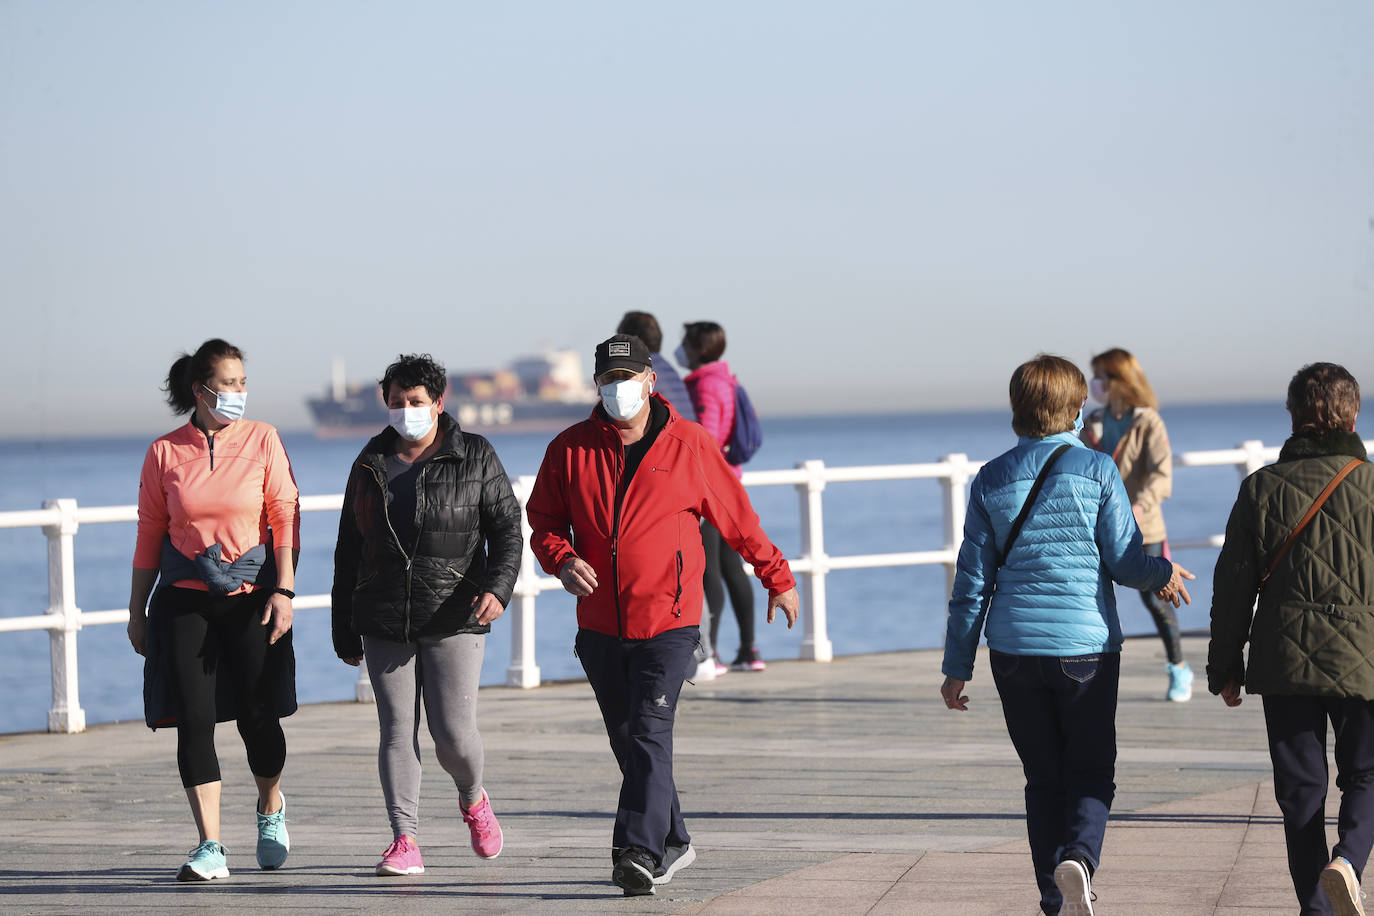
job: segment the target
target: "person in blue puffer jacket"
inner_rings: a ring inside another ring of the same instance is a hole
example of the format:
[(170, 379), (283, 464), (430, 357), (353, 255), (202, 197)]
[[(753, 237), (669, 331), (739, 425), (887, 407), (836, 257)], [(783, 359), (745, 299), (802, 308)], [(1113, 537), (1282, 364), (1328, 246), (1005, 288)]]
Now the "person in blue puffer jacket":
[[(1010, 384), (1013, 429), (1020, 437), (1016, 446), (983, 467), (973, 481), (947, 619), (941, 694), (950, 709), (967, 710), (968, 697), (961, 694), (971, 676), (979, 637), (986, 630), (991, 666), (1008, 730), (1024, 768), (1027, 828), (1043, 913), (1092, 916), (1091, 876), (1097, 867), (1114, 790), (1115, 716), (1122, 636), (1112, 582), (1152, 591), (1173, 604), (1191, 601), (1182, 580), (1194, 577), (1176, 563), (1146, 554), (1122, 479), (1110, 457), (1086, 447), (1077, 436), (1088, 391), (1083, 374), (1065, 358), (1042, 354), (1015, 369)], [(1008, 544), (1014, 524), (1053, 453), (1059, 452), (1013, 543)]]

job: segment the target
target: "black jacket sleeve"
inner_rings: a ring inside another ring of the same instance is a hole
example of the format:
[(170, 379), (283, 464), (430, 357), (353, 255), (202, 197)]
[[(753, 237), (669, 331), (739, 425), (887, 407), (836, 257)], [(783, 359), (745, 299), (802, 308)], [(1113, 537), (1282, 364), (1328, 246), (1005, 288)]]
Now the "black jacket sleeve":
[(483, 477), (480, 508), (480, 527), (487, 544), (487, 580), (483, 589), (494, 595), (504, 606), (509, 604), (520, 568), (523, 539), (521, 529), (521, 513), (508, 476), (490, 443), (482, 438), (483, 451), (481, 465)]
[(331, 593), (331, 610), (332, 638), (335, 651), (339, 658), (357, 658), (363, 654), (361, 637), (352, 628), (352, 598), (357, 579), (362, 543), (354, 512), (354, 503), (358, 481), (358, 468), (354, 465), (345, 490), (334, 557), (334, 572)]

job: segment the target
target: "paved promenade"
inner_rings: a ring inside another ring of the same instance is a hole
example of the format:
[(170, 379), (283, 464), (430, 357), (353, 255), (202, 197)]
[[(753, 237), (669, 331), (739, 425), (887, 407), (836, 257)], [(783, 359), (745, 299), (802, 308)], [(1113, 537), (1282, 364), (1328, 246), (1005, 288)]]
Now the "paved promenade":
[[(483, 689), (480, 721), (487, 748), (487, 786), (506, 833), (505, 852), (487, 863), (471, 854), (453, 790), (427, 746), (421, 841), (428, 872), (413, 878), (376, 879), (371, 868), (390, 839), (376, 776), (374, 708), (346, 702), (305, 707), (286, 724), (290, 753), (285, 783), (293, 851), (285, 869), (261, 873), (254, 864), (252, 784), (232, 725), (219, 730), (225, 774), (225, 838), (232, 878), (203, 885), (179, 885), (172, 876), (196, 838), (174, 765), (174, 735), (135, 724), (102, 725), (76, 736), (33, 734), (0, 737), (0, 913), (238, 911), (462, 913), (851, 914), (1038, 914), (1024, 833), (1021, 770), (1007, 738), (985, 658), (979, 658), (968, 713), (946, 711), (938, 697), (938, 652), (910, 652), (845, 658), (830, 664), (774, 662), (764, 674), (735, 673), (684, 691), (678, 727), (678, 783), (700, 858), (655, 897), (623, 898), (609, 882), (609, 839), (618, 778), (589, 688), (577, 682), (531, 690)], [(1232, 711), (1201, 689), (1188, 705), (1163, 702), (1164, 662), (1157, 640), (1129, 640), (1123, 657), (1116, 803), (1096, 887), (1099, 914), (1192, 916), (1294, 912), (1257, 698)], [(1193, 637), (1185, 648), (1196, 669), (1202, 666), (1206, 643)]]

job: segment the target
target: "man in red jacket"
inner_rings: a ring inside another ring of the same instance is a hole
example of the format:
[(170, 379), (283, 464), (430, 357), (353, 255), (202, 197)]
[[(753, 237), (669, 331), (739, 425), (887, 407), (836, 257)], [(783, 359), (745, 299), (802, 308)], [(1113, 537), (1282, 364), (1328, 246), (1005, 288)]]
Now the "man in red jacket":
[(613, 880), (627, 896), (650, 894), (695, 858), (672, 777), (672, 732), (681, 685), (694, 671), (701, 616), (704, 558), (698, 523), (703, 516), (716, 526), (729, 544), (752, 564), (769, 594), (767, 621), (781, 608), (790, 628), (797, 618), (798, 596), (788, 562), (767, 538), (745, 492), (711, 435), (697, 424), (684, 421), (662, 397), (652, 393), (656, 379), (647, 347), (636, 337), (619, 333), (596, 347), (595, 378), (602, 399), (589, 418), (563, 431), (548, 447), (527, 506), (533, 551), (545, 571), (559, 576), (566, 590), (578, 597), (576, 650), (600, 706), (610, 743), (623, 777), (612, 842)]

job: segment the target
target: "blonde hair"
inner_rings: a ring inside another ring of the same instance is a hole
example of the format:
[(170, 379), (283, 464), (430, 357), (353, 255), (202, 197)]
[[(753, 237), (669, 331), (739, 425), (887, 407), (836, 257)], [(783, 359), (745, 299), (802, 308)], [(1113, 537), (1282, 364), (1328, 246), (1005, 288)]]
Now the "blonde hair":
[(1019, 436), (1041, 438), (1070, 430), (1087, 396), (1087, 387), (1083, 374), (1073, 363), (1061, 357), (1042, 353), (1017, 368), (1010, 379), (1009, 392), (1013, 415), (1012, 428)]
[(1159, 408), (1158, 400), (1140, 364), (1130, 352), (1120, 348), (1112, 348), (1093, 357), (1091, 362), (1094, 373), (1101, 372), (1111, 381), (1108, 390), (1109, 401), (1115, 406)]

